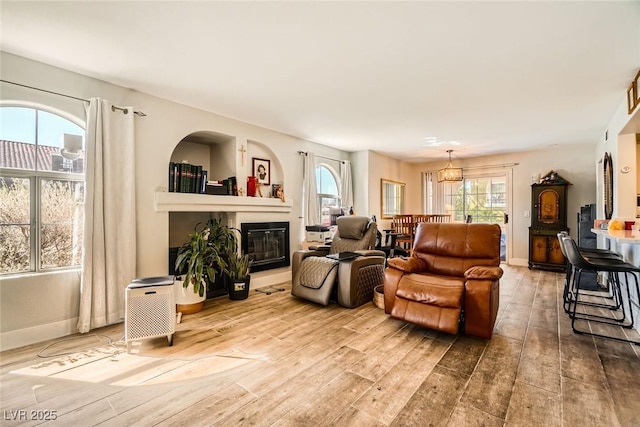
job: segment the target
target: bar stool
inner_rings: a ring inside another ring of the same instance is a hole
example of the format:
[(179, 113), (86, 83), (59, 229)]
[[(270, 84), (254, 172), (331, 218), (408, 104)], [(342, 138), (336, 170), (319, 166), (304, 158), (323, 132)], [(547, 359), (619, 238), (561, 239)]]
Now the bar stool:
[[(580, 302), (581, 305), (593, 306), (607, 309), (616, 310), (620, 308), (621, 297), (618, 292), (615, 292), (616, 288), (612, 286), (613, 275), (608, 275), (606, 285), (602, 288), (598, 282), (595, 287), (600, 289), (592, 291), (598, 293), (598, 295), (588, 294), (591, 296), (596, 296), (609, 300), (614, 299), (614, 305), (610, 304), (590, 302), (586, 301)], [(571, 305), (574, 300), (573, 296), (575, 293), (574, 286), (577, 287), (583, 282), (574, 280), (575, 271), (570, 261), (566, 266), (566, 274), (563, 292), (563, 298), (564, 302), (563, 307), (565, 312), (569, 313)], [(624, 262), (621, 255), (606, 250), (590, 252), (579, 249), (580, 254), (588, 260), (608, 260), (612, 262)], [(567, 232), (562, 231), (557, 234), (561, 250), (564, 256), (568, 259), (567, 251), (565, 245), (564, 239), (567, 238), (574, 242)]]
[[(640, 288), (636, 274), (640, 273), (640, 269), (634, 265), (619, 260), (595, 259), (589, 260), (582, 256), (575, 241), (569, 237), (563, 237), (562, 240), (567, 257), (574, 270), (572, 289), (576, 292), (570, 305), (572, 309), (569, 313), (572, 320), (572, 329), (575, 333), (595, 336), (640, 345), (639, 341), (600, 334), (578, 329), (575, 323), (576, 319), (584, 320), (630, 328), (634, 327), (634, 319), (630, 296), (629, 278), (632, 277), (635, 285), (636, 294), (640, 295)], [(613, 290), (621, 300), (619, 309), (622, 313), (622, 318), (609, 317), (577, 312), (577, 306), (582, 303), (580, 299), (580, 288), (577, 284), (581, 274), (585, 271), (606, 272), (612, 275)], [(625, 283), (629, 309), (629, 317), (628, 321), (624, 302), (622, 298), (621, 286), (619, 277), (620, 273), (625, 275)]]

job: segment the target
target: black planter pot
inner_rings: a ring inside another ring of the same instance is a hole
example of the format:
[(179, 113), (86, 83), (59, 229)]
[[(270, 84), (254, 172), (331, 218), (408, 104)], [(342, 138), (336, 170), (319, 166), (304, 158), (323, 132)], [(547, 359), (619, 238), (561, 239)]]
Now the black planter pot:
[(228, 292), (229, 292), (229, 298), (232, 300), (240, 300), (248, 298), (249, 294), (250, 284), (250, 275), (248, 275), (244, 280), (238, 279), (230, 281)]

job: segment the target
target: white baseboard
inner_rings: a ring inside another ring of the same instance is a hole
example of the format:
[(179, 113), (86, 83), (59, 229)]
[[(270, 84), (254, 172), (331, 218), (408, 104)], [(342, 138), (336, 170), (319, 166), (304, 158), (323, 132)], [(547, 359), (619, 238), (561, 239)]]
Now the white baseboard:
[(508, 265), (519, 266), (528, 267), (528, 259), (516, 258), (511, 258), (508, 263)]
[(279, 272), (272, 274), (265, 275), (255, 274), (251, 273), (251, 280), (250, 285), (251, 289), (255, 289), (263, 287), (275, 285), (290, 281), (291, 281), (291, 270), (287, 269), (286, 271)]
[(0, 351), (10, 350), (11, 349), (69, 335), (78, 332), (77, 326), (79, 318), (70, 319), (7, 332), (0, 333)]
[[(74, 318), (65, 320), (7, 332), (0, 333), (0, 351), (8, 350), (48, 340), (66, 336), (79, 332), (77, 327), (79, 318)], [(291, 272), (290, 267), (276, 272), (261, 272), (252, 274), (250, 287), (253, 289), (275, 285), (291, 281)]]

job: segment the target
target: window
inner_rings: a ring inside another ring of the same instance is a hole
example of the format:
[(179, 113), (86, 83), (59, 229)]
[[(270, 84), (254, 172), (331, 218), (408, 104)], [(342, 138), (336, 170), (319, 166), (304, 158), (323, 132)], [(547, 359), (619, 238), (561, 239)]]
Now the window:
[(338, 181), (335, 172), (326, 165), (321, 164), (316, 167), (316, 176), (318, 203), (320, 210), (320, 214), (321, 224), (327, 226), (331, 225), (331, 218), (333, 213), (334, 216), (341, 212), (340, 205), (340, 199), (338, 187)]
[(501, 260), (507, 260), (507, 243), (510, 227), (508, 223), (509, 197), (509, 184), (513, 178), (511, 170), (505, 171), (496, 171), (472, 173), (462, 181), (456, 182), (446, 182), (435, 184), (433, 180), (434, 172), (427, 172), (423, 173), (425, 209), (432, 208), (434, 213), (443, 212), (451, 215), (453, 220), (460, 222), (470, 219), (474, 223), (498, 223), (501, 227)]
[(84, 129), (77, 124), (56, 114), (36, 108), (17, 106), (0, 106), (0, 242), (0, 274), (28, 272), (74, 267), (80, 265), (82, 246), (84, 188)]
[(463, 182), (445, 183), (445, 208), (446, 212), (451, 214), (454, 220), (463, 221), (467, 214), (472, 216), (473, 222), (488, 223), (502, 223), (506, 212), (506, 177), (502, 176), (485, 176), (474, 178), (465, 178)]
[(445, 182), (441, 184), (444, 186), (444, 212), (451, 215), (452, 221), (464, 221), (465, 217), (465, 207), (464, 203), (465, 199), (464, 188), (464, 183), (461, 181), (457, 182)]

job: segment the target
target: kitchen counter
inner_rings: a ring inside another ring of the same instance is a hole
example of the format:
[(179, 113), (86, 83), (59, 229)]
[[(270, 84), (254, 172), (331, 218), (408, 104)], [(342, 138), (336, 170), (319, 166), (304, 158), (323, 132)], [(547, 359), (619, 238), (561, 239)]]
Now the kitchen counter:
[[(608, 240), (611, 249), (621, 254), (625, 261), (640, 267), (640, 230), (636, 229), (632, 230), (607, 230), (595, 229), (590, 230), (598, 236), (602, 236)], [(630, 290), (631, 310), (633, 310), (635, 321), (635, 329), (640, 333), (640, 296), (635, 291), (635, 287), (631, 285)], [(623, 281), (627, 279), (622, 275), (621, 280)], [(626, 287), (622, 287), (624, 292)]]
[(617, 243), (621, 243), (640, 244), (640, 230), (637, 229), (633, 230), (611, 230), (595, 229), (590, 229), (594, 234), (608, 238), (617, 242)]

